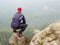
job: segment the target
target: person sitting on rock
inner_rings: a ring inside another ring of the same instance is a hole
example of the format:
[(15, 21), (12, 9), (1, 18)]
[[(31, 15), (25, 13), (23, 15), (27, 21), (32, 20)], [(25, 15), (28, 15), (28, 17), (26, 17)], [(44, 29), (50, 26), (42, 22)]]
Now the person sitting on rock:
[(18, 29), (22, 29), (18, 31), (20, 32), (18, 33), (17, 33), (19, 37), (20, 36), (21, 36), (23, 31), (25, 30), (27, 26), (26, 21), (24, 15), (20, 12), (22, 12), (22, 8), (20, 6), (17, 10), (17, 11), (14, 15), (12, 19), (11, 26), (13, 28), (13, 32), (17, 32), (16, 30)]

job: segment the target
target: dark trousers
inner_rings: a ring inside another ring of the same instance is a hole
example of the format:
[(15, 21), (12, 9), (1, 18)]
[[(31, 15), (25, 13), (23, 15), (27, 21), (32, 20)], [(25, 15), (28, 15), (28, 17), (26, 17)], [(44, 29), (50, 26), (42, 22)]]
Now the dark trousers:
[(28, 25), (26, 24), (20, 24), (17, 28), (17, 29), (21, 29), (19, 32), (21, 35), (22, 33), (26, 28)]
[(19, 27), (21, 30), (18, 32), (22, 34), (22, 32), (26, 29), (27, 25), (28, 24), (21, 24)]

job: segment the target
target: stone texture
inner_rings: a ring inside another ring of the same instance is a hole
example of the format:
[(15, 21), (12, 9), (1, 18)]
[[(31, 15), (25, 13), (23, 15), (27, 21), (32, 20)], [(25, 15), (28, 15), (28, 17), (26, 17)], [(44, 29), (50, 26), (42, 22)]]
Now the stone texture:
[(9, 41), (9, 45), (25, 45), (25, 37), (24, 36), (20, 37), (17, 36), (17, 33), (13, 33), (10, 38)]
[(36, 33), (33, 37), (30, 43), (30, 45), (60, 45), (59, 41), (60, 43), (60, 22), (55, 22), (51, 24), (41, 31), (39, 32), (41, 33)]

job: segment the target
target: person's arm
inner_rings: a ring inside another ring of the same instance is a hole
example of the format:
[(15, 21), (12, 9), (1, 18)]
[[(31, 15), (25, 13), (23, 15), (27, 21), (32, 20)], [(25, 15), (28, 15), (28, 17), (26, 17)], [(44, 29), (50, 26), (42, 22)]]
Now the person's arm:
[(26, 24), (26, 21), (24, 15), (23, 18), (23, 23)]

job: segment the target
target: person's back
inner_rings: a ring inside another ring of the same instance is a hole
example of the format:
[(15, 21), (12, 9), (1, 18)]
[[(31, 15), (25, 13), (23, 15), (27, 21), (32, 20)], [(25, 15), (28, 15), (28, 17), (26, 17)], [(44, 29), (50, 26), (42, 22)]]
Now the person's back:
[(26, 21), (24, 15), (20, 12), (22, 12), (22, 8), (18, 8), (17, 10), (18, 12), (14, 14), (13, 19), (12, 17), (11, 27), (13, 28), (13, 32), (17, 33), (16, 32), (17, 29), (22, 29), (20, 30), (18, 35), (21, 34), (22, 34), (22, 33), (26, 28), (27, 26)]
[(13, 17), (12, 19), (11, 26), (11, 27), (16, 28), (17, 28), (20, 23), (24, 23), (20, 21), (24, 21), (22, 20), (23, 16), (21, 13), (17, 12)]

